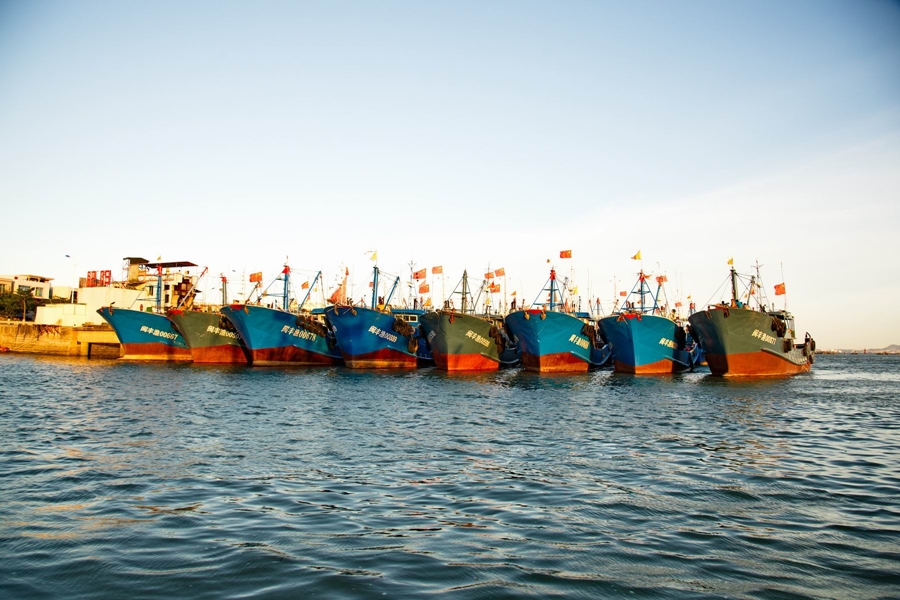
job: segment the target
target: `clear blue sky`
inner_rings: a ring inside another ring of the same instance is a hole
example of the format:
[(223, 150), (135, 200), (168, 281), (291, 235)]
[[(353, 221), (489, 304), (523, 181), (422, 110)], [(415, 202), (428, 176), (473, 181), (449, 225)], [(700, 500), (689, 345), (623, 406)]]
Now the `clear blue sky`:
[[(287, 255), (296, 269), (324, 269), (331, 282), (347, 265), (359, 296), (372, 266), (363, 253), (377, 248), (381, 268), (398, 273), (412, 259), (420, 268), (441, 264), (452, 287), (464, 267), (477, 274), (504, 266), (512, 289), (531, 301), (546, 278), (548, 257), (567, 275), (572, 267), (581, 291), (611, 301), (613, 282), (629, 288), (638, 264), (628, 259), (640, 248), (646, 270), (665, 273), (700, 304), (711, 298), (726, 276), (729, 256), (743, 272), (758, 259), (769, 290), (784, 276), (800, 331), (810, 331), (824, 347), (877, 347), (900, 342), (900, 318), (895, 311), (863, 312), (859, 307), (900, 297), (900, 5), (893, 2), (816, 2), (189, 2), (0, 2), (0, 273), (33, 272), (71, 283), (74, 269), (119, 269), (123, 256), (192, 260), (218, 273), (276, 272)], [(562, 249), (573, 249), (573, 261), (556, 260)]]

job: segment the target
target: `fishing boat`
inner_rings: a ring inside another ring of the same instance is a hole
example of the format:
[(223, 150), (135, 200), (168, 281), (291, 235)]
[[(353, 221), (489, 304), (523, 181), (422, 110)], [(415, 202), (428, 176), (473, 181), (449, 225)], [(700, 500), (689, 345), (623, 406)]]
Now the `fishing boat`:
[(589, 312), (578, 311), (566, 296), (568, 280), (559, 285), (556, 270), (552, 268), (547, 283), (530, 307), (511, 312), (505, 316), (505, 324), (520, 347), (521, 361), (526, 370), (545, 373), (574, 372), (585, 372), (590, 368), (601, 367), (609, 361), (610, 348), (598, 333), (595, 321)]
[[(190, 349), (193, 363), (245, 364), (249, 362), (250, 354), (240, 334), (230, 320), (209, 305), (206, 310), (196, 310), (180, 306), (168, 310), (166, 314), (177, 332), (181, 334)], [(221, 279), (222, 300), (220, 306), (227, 305), (227, 278), (223, 275)], [(206, 272), (205, 268), (201, 278)]]
[(325, 308), (325, 316), (335, 335), (346, 366), (357, 369), (394, 368), (416, 368), (419, 361), (419, 339), (418, 320), (425, 311), (418, 309), (392, 309), (391, 302), (400, 280), (399, 276), (395, 278), (388, 294), (384, 297), (378, 297), (380, 270), (376, 265), (373, 269), (371, 307), (355, 306), (346, 302), (346, 297)]
[(654, 293), (649, 283), (651, 276), (641, 270), (635, 285), (626, 297), (623, 307), (598, 322), (603, 337), (611, 344), (614, 370), (619, 373), (640, 374), (661, 374), (676, 373), (692, 370), (699, 359), (700, 350), (689, 338), (684, 325), (678, 318), (674, 308), (669, 313), (663, 285), (666, 281), (664, 274), (656, 277), (657, 286)]
[[(732, 266), (730, 270), (731, 300), (708, 305), (706, 309), (693, 313), (689, 318), (691, 330), (705, 351), (706, 360), (712, 374), (722, 376), (778, 376), (808, 372), (814, 362), (815, 342), (807, 332), (802, 342), (796, 338), (794, 316), (785, 309), (776, 311), (768, 302), (759, 278), (759, 269), (757, 265), (756, 274), (749, 277), (738, 274)], [(746, 282), (745, 293), (740, 293), (740, 282)]]
[(511, 366), (519, 363), (518, 350), (503, 329), (502, 315), (486, 312), (482, 315), (473, 314), (479, 298), (472, 300), (468, 284), (468, 274), (464, 271), (461, 282), (461, 309), (456, 311), (450, 300), (443, 309), (427, 312), (421, 316), (420, 320), (427, 344), (431, 351), (437, 368), (449, 371), (487, 371), (496, 370), (501, 366)]
[[(149, 262), (143, 259), (130, 259), (128, 285), (142, 286), (151, 298), (155, 296), (155, 305), (144, 310), (143, 305), (139, 309), (114, 307), (114, 303), (97, 311), (113, 328), (121, 344), (121, 359), (132, 360), (191, 361), (192, 356), (190, 349), (182, 335), (175, 329), (165, 314), (166, 307), (173, 305), (186, 298), (191, 302), (194, 294), (194, 278), (184, 269), (198, 266), (188, 261)], [(155, 276), (151, 274), (155, 270)]]
[(224, 306), (219, 310), (233, 325), (242, 338), (249, 352), (251, 364), (255, 366), (311, 365), (335, 365), (343, 362), (335, 337), (327, 326), (323, 309), (304, 311), (303, 307), (309, 298), (309, 294), (321, 277), (321, 272), (317, 273), (313, 283), (309, 285), (303, 300), (291, 310), (290, 291), (290, 267), (285, 265), (278, 279), (282, 281), (284, 288), (281, 306), (264, 306), (260, 304), (238, 303)]

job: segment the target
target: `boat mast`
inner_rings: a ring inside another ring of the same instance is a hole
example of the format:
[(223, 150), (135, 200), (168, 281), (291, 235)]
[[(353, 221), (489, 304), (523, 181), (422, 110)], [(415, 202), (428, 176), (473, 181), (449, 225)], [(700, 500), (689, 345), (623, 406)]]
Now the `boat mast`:
[(467, 272), (468, 271), (464, 270), (462, 281), (462, 295), (461, 306), (462, 312), (464, 315), (467, 311), (468, 289), (467, 276)]
[(371, 303), (371, 308), (375, 311), (377, 304), (378, 278), (378, 273), (379, 271), (377, 265), (373, 267), (373, 280), (372, 287), (373, 287)]
[[(417, 297), (417, 293), (416, 280), (413, 279), (415, 264), (415, 262), (411, 260), (409, 264), (410, 271), (408, 296), (406, 302), (408, 307), (412, 307)], [(426, 280), (427, 283), (427, 277)]]
[(640, 298), (641, 313), (644, 313), (645, 309), (645, 303), (644, 299), (645, 295), (645, 286), (647, 291), (649, 291), (649, 284), (646, 284), (645, 276), (642, 270), (641, 270), (639, 278), (640, 280), (640, 290), (639, 294)]
[(195, 290), (196, 286), (202, 279), (208, 271), (208, 267), (204, 267), (203, 271), (195, 281), (191, 283), (190, 287), (184, 295), (180, 297), (177, 307), (178, 308), (185, 304)]
[(222, 285), (221, 292), (222, 290), (222, 304), (223, 306), (227, 304), (227, 278), (224, 274), (220, 274)]
[(283, 290), (283, 304), (282, 306), (283, 310), (288, 310), (289, 304), (289, 290), (290, 268), (286, 262), (283, 271), (283, 279), (284, 283)]
[[(784, 311), (787, 312), (787, 299), (786, 290), (785, 290), (783, 302)], [(782, 283), (784, 283), (784, 281), (783, 262), (780, 262), (781, 275)]]
[(162, 264), (158, 262), (157, 267), (157, 278), (156, 301), (156, 312), (159, 313), (161, 312), (162, 300)]
[(738, 282), (737, 273), (732, 265), (731, 271), (732, 291), (732, 306), (737, 306), (738, 298)]
[(556, 272), (554, 268), (551, 268), (550, 277), (550, 311), (552, 312), (554, 309), (554, 304), (557, 284), (556, 283)]
[(393, 284), (391, 289), (384, 302), (385, 308), (389, 304), (392, 297), (398, 285), (400, 280), (400, 276), (397, 276)]
[(308, 288), (306, 293), (303, 299), (298, 306), (298, 311), (302, 310), (302, 308), (308, 299), (312, 291), (315, 287), (322, 273), (319, 271), (314, 279), (312, 283)]

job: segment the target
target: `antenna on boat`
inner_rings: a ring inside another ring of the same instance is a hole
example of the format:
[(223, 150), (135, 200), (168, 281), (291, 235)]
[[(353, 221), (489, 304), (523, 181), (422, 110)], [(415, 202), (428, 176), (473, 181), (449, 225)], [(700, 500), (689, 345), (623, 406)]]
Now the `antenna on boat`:
[(410, 277), (408, 287), (407, 306), (412, 307), (417, 297), (416, 291), (415, 280), (413, 279), (415, 266), (415, 263), (412, 259), (409, 263)]

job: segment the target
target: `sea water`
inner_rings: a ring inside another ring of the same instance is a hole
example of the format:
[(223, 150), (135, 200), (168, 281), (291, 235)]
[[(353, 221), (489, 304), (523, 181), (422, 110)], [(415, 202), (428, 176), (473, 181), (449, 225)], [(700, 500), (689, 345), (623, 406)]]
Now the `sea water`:
[(820, 356), (810, 374), (775, 379), (727, 380), (701, 372), (672, 376), (625, 376), (603, 371), (580, 375), (544, 376), (513, 369), (487, 374), (449, 374), (430, 368), (407, 372), (352, 371), (344, 368), (284, 369), (136, 363), (2, 355), (0, 364), (0, 598), (395, 598), (600, 597), (871, 598), (900, 596), (900, 356)]

